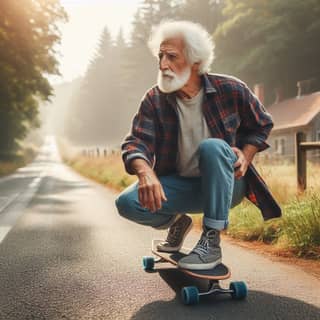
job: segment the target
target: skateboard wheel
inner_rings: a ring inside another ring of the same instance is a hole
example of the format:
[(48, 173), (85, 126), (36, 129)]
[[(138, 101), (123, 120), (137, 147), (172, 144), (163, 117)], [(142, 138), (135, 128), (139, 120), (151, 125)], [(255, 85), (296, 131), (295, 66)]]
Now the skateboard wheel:
[(183, 287), (181, 291), (182, 300), (185, 305), (195, 305), (199, 303), (199, 292), (197, 287), (193, 286), (188, 286), (190, 287)]
[(247, 294), (247, 287), (245, 283), (246, 282), (240, 281), (238, 282), (232, 282), (231, 281), (229, 289), (233, 291), (231, 294), (232, 298), (235, 299), (240, 300), (246, 298)]
[(154, 262), (154, 257), (146, 256), (144, 256), (142, 262), (144, 270), (148, 271), (153, 270), (155, 261)]

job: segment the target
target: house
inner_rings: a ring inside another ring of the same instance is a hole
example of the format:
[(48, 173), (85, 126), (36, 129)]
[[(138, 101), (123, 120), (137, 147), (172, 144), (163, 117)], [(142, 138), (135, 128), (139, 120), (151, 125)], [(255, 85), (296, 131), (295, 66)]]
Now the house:
[[(273, 116), (274, 126), (267, 143), (272, 147), (265, 151), (267, 156), (271, 157), (284, 159), (294, 161), (295, 151), (295, 136), (297, 132), (305, 132), (307, 141), (320, 141), (320, 91), (309, 94), (302, 95), (298, 93), (297, 97), (289, 99), (273, 104), (267, 108), (268, 112)], [(307, 155), (309, 160), (320, 160), (320, 150), (317, 150)]]

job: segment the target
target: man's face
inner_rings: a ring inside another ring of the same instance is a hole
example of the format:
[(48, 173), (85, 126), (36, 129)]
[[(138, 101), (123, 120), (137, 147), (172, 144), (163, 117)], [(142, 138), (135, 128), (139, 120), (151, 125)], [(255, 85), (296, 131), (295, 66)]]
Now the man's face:
[(167, 93), (176, 91), (180, 89), (185, 86), (189, 79), (191, 74), (191, 67), (186, 58), (183, 51), (184, 49), (184, 45), (182, 39), (178, 38), (167, 40), (161, 43), (159, 53), (159, 63), (158, 84), (160, 90)]

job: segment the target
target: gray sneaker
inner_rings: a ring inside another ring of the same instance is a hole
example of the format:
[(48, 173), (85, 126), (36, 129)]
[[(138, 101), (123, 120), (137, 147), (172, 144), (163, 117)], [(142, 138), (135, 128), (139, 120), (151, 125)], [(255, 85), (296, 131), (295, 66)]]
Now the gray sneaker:
[(173, 223), (169, 229), (167, 238), (165, 241), (161, 242), (157, 245), (157, 250), (165, 252), (174, 252), (179, 251), (182, 246), (184, 240), (189, 231), (191, 230), (192, 226), (192, 219), (188, 216), (184, 214), (177, 220)]
[(207, 231), (203, 231), (200, 239), (195, 247), (190, 254), (183, 258), (178, 261), (178, 267), (182, 268), (194, 270), (204, 270), (213, 268), (222, 262), (222, 256), (220, 244), (220, 231), (213, 229)]

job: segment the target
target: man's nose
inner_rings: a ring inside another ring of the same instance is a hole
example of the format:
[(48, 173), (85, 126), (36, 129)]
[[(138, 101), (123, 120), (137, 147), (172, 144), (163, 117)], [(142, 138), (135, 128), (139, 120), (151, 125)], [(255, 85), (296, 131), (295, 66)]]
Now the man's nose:
[(159, 61), (159, 69), (162, 71), (167, 70), (169, 69), (168, 62), (168, 61), (165, 55), (164, 56), (163, 55)]

